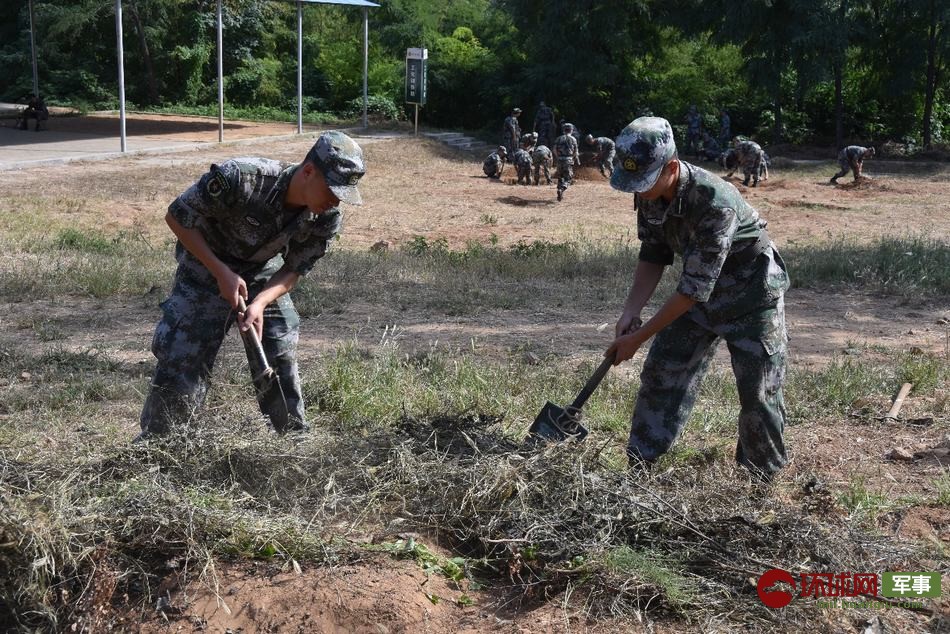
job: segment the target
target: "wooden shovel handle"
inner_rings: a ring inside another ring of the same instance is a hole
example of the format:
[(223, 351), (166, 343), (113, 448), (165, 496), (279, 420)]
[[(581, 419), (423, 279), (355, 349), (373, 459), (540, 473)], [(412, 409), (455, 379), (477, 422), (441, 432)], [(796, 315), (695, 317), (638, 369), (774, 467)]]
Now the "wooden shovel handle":
[[(247, 351), (255, 356), (263, 374), (267, 374), (270, 368), (262, 344), (255, 328), (251, 327), (246, 330), (239, 330), (240, 334), (246, 345)], [(238, 302), (238, 312), (242, 313), (246, 312), (247, 307), (243, 298), (239, 297)]]
[(885, 416), (885, 418), (892, 419), (896, 419), (905, 399), (913, 387), (911, 383), (904, 383), (901, 387), (889, 411)]
[(577, 411), (581, 409), (601, 382), (615, 361), (615, 353), (605, 358), (581, 390), (573, 402), (570, 407), (570, 411)]

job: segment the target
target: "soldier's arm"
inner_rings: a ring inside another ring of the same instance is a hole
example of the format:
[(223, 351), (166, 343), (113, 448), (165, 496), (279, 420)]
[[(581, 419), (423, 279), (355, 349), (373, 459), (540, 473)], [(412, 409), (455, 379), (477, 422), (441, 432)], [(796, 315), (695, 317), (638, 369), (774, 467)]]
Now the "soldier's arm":
[(639, 348), (654, 335), (670, 324), (690, 309), (697, 301), (678, 292), (671, 296), (654, 316), (640, 327), (629, 334), (618, 337), (606, 351), (605, 356), (616, 354), (615, 365), (633, 357)]
[(216, 256), (199, 230), (195, 228), (183, 226), (170, 210), (165, 219), (169, 227), (184, 247), (193, 255), (210, 271), (217, 281), (220, 294), (236, 311), (239, 297), (246, 299), (248, 294), (246, 282)]
[(286, 264), (273, 275), (264, 287), (256, 296), (253, 302), (247, 306), (245, 313), (239, 317), (239, 326), (244, 332), (253, 326), (256, 330), (259, 338), (263, 336), (263, 319), (264, 309), (271, 303), (292, 290), (302, 276)]

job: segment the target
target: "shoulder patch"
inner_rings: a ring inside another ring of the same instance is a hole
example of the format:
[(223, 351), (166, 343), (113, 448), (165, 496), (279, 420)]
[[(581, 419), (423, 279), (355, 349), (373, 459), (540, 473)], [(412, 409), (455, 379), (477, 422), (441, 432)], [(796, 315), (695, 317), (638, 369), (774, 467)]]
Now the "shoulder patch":
[(208, 195), (212, 197), (217, 197), (230, 190), (231, 186), (226, 176), (219, 170), (215, 170), (213, 175), (209, 180), (207, 186)]

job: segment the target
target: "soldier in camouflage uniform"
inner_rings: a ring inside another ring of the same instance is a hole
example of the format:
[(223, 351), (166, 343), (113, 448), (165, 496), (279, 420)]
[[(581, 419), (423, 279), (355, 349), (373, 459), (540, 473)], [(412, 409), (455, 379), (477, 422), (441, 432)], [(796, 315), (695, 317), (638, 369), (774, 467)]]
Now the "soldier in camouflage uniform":
[[(749, 140), (742, 140), (736, 136), (734, 149), (737, 166), (741, 167), (744, 174), (743, 185), (748, 186), (751, 177), (753, 187), (757, 186), (760, 176), (763, 172), (764, 153), (761, 147), (753, 141)], [(730, 178), (736, 169), (732, 168), (724, 178)], [(767, 167), (764, 171), (766, 181), (768, 178)]]
[(516, 170), (518, 184), (531, 185), (531, 177), (532, 159), (529, 150), (524, 147), (517, 149), (513, 158), (513, 163)]
[(534, 130), (538, 135), (537, 142), (543, 145), (550, 147), (555, 139), (555, 117), (553, 109), (546, 105), (544, 101), (541, 101), (534, 122)]
[(520, 108), (514, 108), (509, 116), (505, 120), (503, 134), (503, 145), (505, 145), (509, 155), (513, 155), (519, 146), (519, 141), (522, 135), (522, 132), (519, 123), (518, 118), (522, 112)]
[(615, 154), (615, 145), (613, 140), (606, 137), (599, 137), (595, 139), (592, 135), (588, 134), (585, 138), (585, 143), (596, 148), (596, 153), (594, 161), (600, 172), (603, 176), (609, 178), (612, 173)]
[(494, 179), (500, 178), (507, 160), (507, 149), (503, 146), (499, 146), (496, 151), (490, 153), (483, 163), (483, 171), (487, 177)]
[(864, 159), (874, 157), (875, 151), (873, 147), (867, 148), (860, 146), (852, 145), (841, 150), (838, 155), (838, 159), (840, 171), (830, 178), (830, 183), (837, 184), (837, 179), (847, 174), (849, 170), (853, 172), (855, 183), (862, 178), (869, 178), (862, 175)]
[(718, 140), (721, 147), (727, 146), (731, 138), (731, 119), (728, 113), (724, 108), (719, 113), (720, 120), (719, 118), (720, 127)]
[(687, 127), (687, 146), (686, 151), (694, 155), (698, 155), (702, 128), (702, 116), (699, 114), (695, 105), (691, 105), (688, 113), (686, 117)]
[[(275, 369), (289, 409), (291, 429), (306, 430), (305, 412), (296, 358), (300, 319), (288, 293), (302, 276), (306, 275), (323, 255), (343, 224), (339, 201), (360, 205), (361, 199), (356, 186), (365, 171), (361, 149), (351, 138), (338, 131), (322, 133), (301, 164), (287, 164), (264, 158), (238, 158), (214, 166), (169, 206), (166, 221), (178, 240), (175, 251), (178, 265), (171, 294), (162, 304), (162, 317), (155, 330), (151, 348), (158, 361), (140, 419), (142, 432), (136, 440), (167, 432), (172, 425), (184, 423), (203, 405), (217, 352), (230, 326), (236, 321), (242, 330), (256, 329), (270, 365)], [(262, 413), (272, 418), (275, 403), (259, 402)], [(247, 301), (245, 312), (238, 313), (240, 302)]]
[(537, 132), (530, 132), (522, 135), (520, 142), (521, 148), (526, 150), (530, 153), (537, 144), (538, 142), (539, 136)]
[(550, 174), (550, 169), (553, 163), (553, 155), (549, 148), (545, 145), (537, 145), (531, 153), (531, 157), (534, 170), (534, 185), (539, 185), (540, 179), (540, 173), (542, 169), (546, 180), (546, 184), (550, 185), (552, 182)]
[[(765, 229), (766, 224), (731, 184), (696, 166), (678, 160), (671, 127), (666, 119), (642, 116), (628, 125), (617, 139), (617, 161), (610, 185), (621, 191), (634, 193), (640, 253), (632, 287), (614, 331), (617, 337), (606, 353), (619, 363), (632, 357), (643, 344), (656, 334), (644, 364), (627, 449), (632, 465), (651, 462), (669, 450), (687, 421), (720, 337), (729, 347), (739, 398), (737, 461), (766, 480), (788, 462), (783, 437), (786, 416), (782, 392), (785, 376), (787, 345), (783, 297), (789, 283), (785, 265)], [(642, 322), (640, 314), (655, 291), (666, 266), (673, 264), (675, 253), (682, 258), (682, 270), (676, 291), (648, 321)]]
[(573, 166), (580, 164), (577, 140), (572, 134), (574, 128), (571, 123), (563, 123), (562, 128), (562, 135), (556, 139), (554, 150), (554, 157), (557, 162), (558, 168), (557, 201), (563, 200), (563, 193), (573, 182)]
[(718, 159), (722, 154), (721, 146), (708, 132), (704, 132), (702, 137), (703, 141), (702, 154), (705, 160), (709, 161)]

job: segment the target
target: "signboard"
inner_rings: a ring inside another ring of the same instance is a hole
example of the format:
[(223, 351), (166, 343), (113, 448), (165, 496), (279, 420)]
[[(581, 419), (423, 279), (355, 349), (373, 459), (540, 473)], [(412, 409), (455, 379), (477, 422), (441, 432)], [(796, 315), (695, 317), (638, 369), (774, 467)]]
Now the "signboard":
[(427, 97), (427, 77), (428, 51), (424, 48), (408, 48), (406, 54), (405, 102), (413, 104), (425, 105)]

